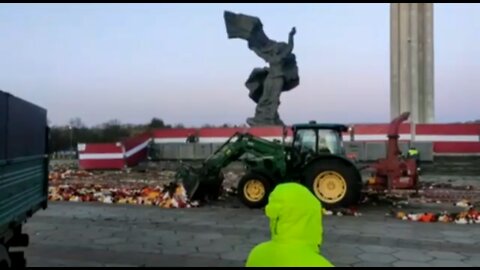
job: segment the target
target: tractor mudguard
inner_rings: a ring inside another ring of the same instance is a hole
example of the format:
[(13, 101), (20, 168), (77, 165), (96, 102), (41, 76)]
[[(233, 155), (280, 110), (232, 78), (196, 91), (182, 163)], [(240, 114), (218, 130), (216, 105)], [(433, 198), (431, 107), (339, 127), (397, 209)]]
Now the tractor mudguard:
[(306, 167), (307, 168), (320, 160), (339, 160), (343, 162), (349, 166), (351, 166), (354, 168), (356, 168), (356, 172), (358, 179), (362, 179), (362, 177), (360, 171), (357, 167), (352, 161), (347, 158), (343, 156), (337, 155), (320, 155), (310, 160), (302, 167), (302, 171), (305, 171)]
[(280, 179), (276, 179), (271, 173), (266, 170), (261, 170), (263, 169), (254, 168), (256, 169), (247, 169), (247, 173), (253, 173), (261, 175), (267, 179), (269, 179), (271, 184), (274, 186), (278, 183)]
[(320, 159), (339, 159), (349, 164), (350, 165), (355, 166), (355, 165), (352, 161), (345, 157), (338, 155), (326, 154), (324, 155), (318, 155), (307, 162), (305, 163), (303, 167), (306, 167)]

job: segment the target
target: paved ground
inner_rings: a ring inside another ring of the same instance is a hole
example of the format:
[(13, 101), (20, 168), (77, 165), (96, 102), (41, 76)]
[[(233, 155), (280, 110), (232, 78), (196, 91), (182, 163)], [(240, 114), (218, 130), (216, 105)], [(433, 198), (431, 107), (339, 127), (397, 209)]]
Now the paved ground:
[[(249, 251), (255, 244), (267, 239), (269, 235), (267, 221), (261, 210), (251, 210), (243, 208), (209, 207), (194, 209), (161, 209), (153, 207), (90, 204), (86, 203), (51, 203), (48, 210), (37, 213), (26, 226), (26, 230), (31, 236), (31, 244), (27, 251), (27, 258), (29, 266), (53, 267), (58, 266), (242, 266)], [(325, 230), (323, 254), (338, 266), (480, 266), (480, 225), (426, 224), (399, 221), (384, 215), (384, 210), (377, 208), (365, 211), (362, 217), (325, 217), (324, 226)]]

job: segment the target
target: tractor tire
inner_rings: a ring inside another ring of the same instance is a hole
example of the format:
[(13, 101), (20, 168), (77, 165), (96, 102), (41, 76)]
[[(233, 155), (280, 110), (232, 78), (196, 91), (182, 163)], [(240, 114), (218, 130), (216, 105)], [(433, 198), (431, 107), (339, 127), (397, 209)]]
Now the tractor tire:
[(237, 190), (239, 199), (244, 205), (250, 208), (261, 208), (267, 205), (269, 196), (272, 189), (272, 185), (271, 180), (261, 174), (251, 172), (244, 175), (239, 182)]
[(306, 168), (305, 173), (304, 185), (319, 199), (323, 207), (329, 209), (339, 207), (348, 207), (357, 204), (360, 199), (361, 193), (361, 178), (356, 167), (345, 162), (340, 159), (320, 159), (311, 164)]

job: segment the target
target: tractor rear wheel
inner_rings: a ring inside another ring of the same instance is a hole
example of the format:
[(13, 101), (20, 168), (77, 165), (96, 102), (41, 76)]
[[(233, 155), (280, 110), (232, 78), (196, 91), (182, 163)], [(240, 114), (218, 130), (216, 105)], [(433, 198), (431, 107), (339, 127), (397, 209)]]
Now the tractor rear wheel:
[(359, 201), (361, 193), (361, 178), (360, 178), (356, 167), (345, 162), (339, 159), (322, 159), (316, 161), (307, 167), (305, 173), (305, 178), (304, 183), (310, 190), (322, 203), (325, 208), (343, 207), (347, 207), (357, 203)]
[(240, 201), (245, 205), (250, 208), (261, 208), (265, 206), (268, 202), (268, 197), (272, 189), (272, 185), (270, 179), (260, 174), (254, 172), (250, 172), (243, 176), (239, 182), (237, 190)]

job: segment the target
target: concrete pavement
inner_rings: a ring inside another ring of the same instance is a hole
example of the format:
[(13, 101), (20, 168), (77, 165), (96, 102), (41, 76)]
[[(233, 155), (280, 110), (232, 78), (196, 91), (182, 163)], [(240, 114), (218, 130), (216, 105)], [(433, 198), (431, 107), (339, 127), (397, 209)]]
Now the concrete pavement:
[[(30, 246), (26, 252), (28, 266), (222, 266), (242, 266), (252, 246), (269, 238), (268, 223), (261, 210), (215, 206), (192, 209), (165, 209), (143, 206), (93, 204), (87, 203), (51, 203), (48, 209), (37, 213), (24, 227), (31, 237)], [(365, 211), (362, 217), (344, 217), (328, 216), (324, 217), (324, 239), (323, 254), (338, 266), (480, 266), (480, 231), (478, 225), (434, 224), (424, 224), (400, 221), (384, 216), (384, 210), (379, 207)]]

